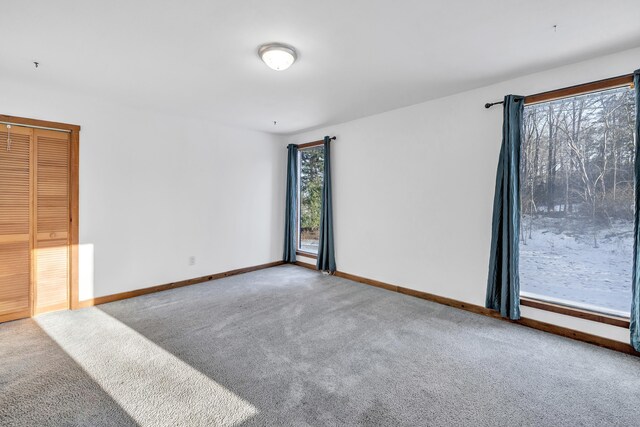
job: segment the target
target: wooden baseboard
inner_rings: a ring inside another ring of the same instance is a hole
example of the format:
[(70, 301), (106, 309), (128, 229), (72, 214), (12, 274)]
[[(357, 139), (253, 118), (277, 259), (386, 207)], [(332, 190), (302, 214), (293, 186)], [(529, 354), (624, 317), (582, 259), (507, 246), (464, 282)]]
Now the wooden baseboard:
[(264, 269), (284, 264), (283, 260), (264, 264), (242, 268), (195, 278), (150, 287), (131, 291), (99, 297), (78, 302), (78, 308), (84, 308), (148, 294), (210, 281), (248, 272)]
[[(607, 338), (528, 318), (522, 318), (516, 321), (504, 318), (497, 312), (478, 305), (472, 304), (449, 298), (436, 295), (379, 281), (339, 271), (335, 271), (335, 276), (372, 286), (377, 287), (423, 299), (440, 304), (507, 321), (513, 323), (554, 334), (632, 355), (640, 356), (640, 352), (637, 352), (631, 345)], [(311, 264), (296, 262), (296, 265), (307, 268), (316, 269)]]
[(339, 271), (336, 271), (334, 275), (338, 277), (344, 278), (350, 280), (366, 284), (372, 286), (377, 287), (396, 292), (398, 292), (398, 286), (389, 284), (375, 280), (371, 279), (367, 279), (362, 277)]

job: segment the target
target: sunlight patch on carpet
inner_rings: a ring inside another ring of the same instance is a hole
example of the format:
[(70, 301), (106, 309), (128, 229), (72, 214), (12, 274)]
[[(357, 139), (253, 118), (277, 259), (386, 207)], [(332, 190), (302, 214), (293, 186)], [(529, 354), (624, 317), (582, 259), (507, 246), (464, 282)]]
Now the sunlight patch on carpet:
[(35, 319), (43, 330), (71, 357), (141, 426), (158, 425), (209, 425), (232, 426), (240, 424), (259, 413), (255, 407), (226, 388), (124, 324), (98, 309), (92, 308), (84, 310), (72, 319), (65, 316), (41, 316)]

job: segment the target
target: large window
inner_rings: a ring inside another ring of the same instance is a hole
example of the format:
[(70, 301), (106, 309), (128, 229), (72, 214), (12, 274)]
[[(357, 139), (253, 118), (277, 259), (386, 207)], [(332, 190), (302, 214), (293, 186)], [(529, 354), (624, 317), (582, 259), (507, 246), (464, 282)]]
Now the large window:
[(521, 151), (521, 221), (520, 270), (521, 292), (523, 296), (571, 307), (613, 315), (628, 317), (631, 303), (631, 284), (633, 257), (634, 187), (634, 125), (635, 103), (633, 90), (628, 86), (524, 106), (524, 136)]
[(299, 150), (299, 197), (300, 203), (298, 209), (298, 249), (302, 252), (317, 254), (318, 250), (322, 191), (323, 185), (324, 155), (324, 147), (321, 145), (310, 147)]

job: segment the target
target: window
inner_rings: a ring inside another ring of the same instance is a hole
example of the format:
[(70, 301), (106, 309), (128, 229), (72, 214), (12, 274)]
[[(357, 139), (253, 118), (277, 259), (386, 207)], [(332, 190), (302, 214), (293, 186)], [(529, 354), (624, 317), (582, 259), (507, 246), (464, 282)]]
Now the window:
[(299, 150), (299, 197), (300, 203), (298, 209), (298, 249), (302, 252), (317, 254), (318, 250), (321, 206), (323, 183), (324, 159), (324, 149), (323, 144), (303, 149)]
[(520, 279), (522, 296), (588, 311), (629, 318), (633, 257), (634, 185), (635, 150), (634, 135), (635, 98), (629, 85), (525, 106), (520, 169), (521, 208)]

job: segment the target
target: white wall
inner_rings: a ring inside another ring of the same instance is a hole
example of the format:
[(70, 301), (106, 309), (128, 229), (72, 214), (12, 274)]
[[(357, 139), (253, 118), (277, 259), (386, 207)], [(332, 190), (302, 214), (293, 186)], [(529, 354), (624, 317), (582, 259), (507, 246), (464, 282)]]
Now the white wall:
[[(3, 79), (0, 83), (0, 113), (82, 125), (80, 139), (80, 300), (112, 294), (273, 261), (281, 260), (282, 210), (286, 161), (280, 138), (267, 134), (219, 126), (202, 120), (183, 118), (116, 105), (92, 97), (72, 95), (62, 90), (55, 91), (25, 83)], [(188, 266), (188, 258), (196, 256), (196, 265)]]
[[(484, 305), (489, 255), (492, 210), (497, 162), (501, 140), (502, 108), (498, 106), (486, 111), (485, 102), (501, 100), (505, 94), (531, 94), (629, 73), (640, 67), (640, 48), (520, 78), (483, 88), (290, 137), (286, 143), (301, 143), (318, 139), (325, 135), (337, 135), (332, 151), (336, 259), (338, 270), (479, 305)], [(628, 330), (522, 307), (524, 316), (562, 325), (628, 342)]]

